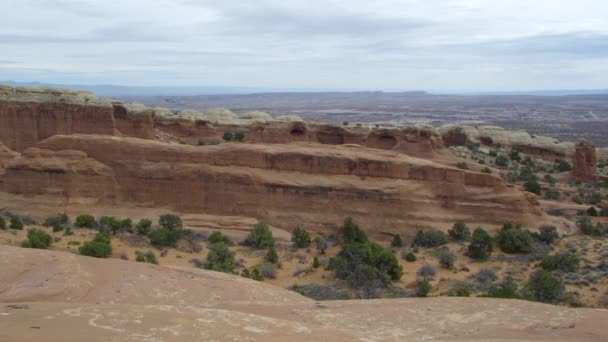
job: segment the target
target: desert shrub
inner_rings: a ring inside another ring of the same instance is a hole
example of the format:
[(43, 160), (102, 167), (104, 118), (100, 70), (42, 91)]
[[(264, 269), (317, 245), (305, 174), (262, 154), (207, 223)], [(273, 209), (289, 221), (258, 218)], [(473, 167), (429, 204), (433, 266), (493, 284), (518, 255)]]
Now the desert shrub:
[(279, 260), (279, 257), (274, 247), (270, 247), (267, 252), (266, 256), (265, 257), (265, 261), (272, 264), (276, 264)]
[(476, 273), (471, 276), (473, 279), (482, 284), (488, 284), (492, 283), (498, 278), (496, 274), (493, 270), (485, 268), (483, 268)]
[(328, 243), (326, 239), (321, 238), (317, 237), (316, 239), (315, 237), (315, 244), (317, 249), (321, 255), (324, 255), (328, 247)]
[(492, 170), (490, 168), (486, 167), (485, 166), (482, 170), (481, 168), (481, 172), (487, 174), (492, 174)]
[(2, 217), (0, 217), (0, 229), (2, 230), (6, 230), (7, 228), (6, 220)]
[(588, 216), (582, 216), (578, 218), (577, 223), (580, 230), (586, 235), (599, 237), (604, 236), (608, 233), (608, 229), (598, 222), (595, 226), (591, 221)]
[[(484, 159), (479, 159), (479, 164), (483, 165), (487, 164), (486, 163)], [(490, 172), (489, 172), (484, 172), (482, 168), (482, 172), (487, 173), (491, 173), (491, 172), (492, 171), (488, 169)]]
[(62, 235), (66, 236), (69, 236), (74, 234), (71, 228), (70, 227), (66, 227), (64, 230), (64, 234)]
[(448, 250), (440, 250), (437, 256), (439, 260), (440, 265), (445, 268), (447, 269), (451, 269), (454, 265), (456, 259), (456, 255), (450, 251)]
[(236, 267), (235, 262), (235, 253), (229, 250), (227, 246), (223, 242), (219, 242), (211, 245), (205, 262), (203, 266), (206, 269), (221, 272), (228, 273), (232, 273)]
[(556, 159), (555, 161), (555, 165), (554, 169), (559, 172), (564, 172), (571, 171), (572, 169), (572, 165), (568, 162), (564, 160), (560, 159)]
[(488, 258), (491, 254), (493, 250), (493, 241), (490, 235), (486, 231), (481, 228), (476, 228), (472, 235), (471, 240), (467, 250), (467, 255), (471, 258), (477, 260), (484, 260)]
[(263, 223), (259, 223), (254, 226), (252, 230), (245, 240), (245, 245), (252, 246), (258, 249), (265, 249), (274, 246), (274, 241), (272, 233), (267, 225)]
[(408, 262), (415, 262), (417, 260), (416, 255), (410, 252), (405, 255), (405, 260)]
[(495, 160), (495, 163), (497, 166), (506, 167), (509, 165), (509, 160), (506, 156), (502, 155), (498, 155)]
[(595, 207), (591, 207), (587, 210), (587, 214), (590, 216), (595, 217), (599, 216), (599, 214), (596, 208)]
[(600, 216), (604, 217), (608, 217), (608, 206), (606, 207), (602, 207), (599, 214), (600, 214)]
[(136, 251), (136, 261), (139, 262), (143, 262), (155, 264), (159, 264), (158, 263), (156, 256), (153, 251), (142, 252), (140, 251)]
[(183, 228), (183, 224), (181, 219), (179, 216), (170, 214), (166, 214), (159, 217), (159, 224), (161, 228), (164, 228), (173, 231), (181, 231)]
[(43, 226), (47, 227), (51, 227), (57, 225), (64, 225), (68, 224), (69, 220), (69, 218), (65, 213), (63, 214), (59, 214), (46, 218), (43, 224)]
[(427, 281), (423, 281), (419, 283), (419, 285), (416, 294), (419, 297), (427, 297), (431, 289), (431, 286), (429, 282)]
[(199, 146), (204, 146), (205, 144), (205, 143), (202, 139), (198, 139), (196, 145)]
[(117, 219), (114, 217), (106, 216), (102, 216), (99, 220), (99, 224), (101, 228), (101, 230), (110, 231), (115, 235), (117, 233), (121, 226), (121, 222)]
[(81, 242), (79, 241), (72, 241), (68, 242), (68, 245), (71, 246), (80, 246), (81, 244)]
[(344, 244), (361, 243), (368, 242), (368, 238), (366, 233), (352, 220), (353, 219), (349, 217), (345, 219), (343, 224), (338, 233), (342, 240)]
[(310, 246), (311, 242), (311, 240), (309, 232), (297, 226), (293, 231), (291, 237), (291, 243), (292, 241), (294, 247), (299, 248), (306, 248)]
[(77, 216), (76, 220), (74, 224), (76, 227), (83, 228), (94, 228), (96, 225), (96, 221), (95, 219), (92, 215), (84, 214), (82, 215)]
[(259, 271), (260, 275), (264, 278), (276, 279), (277, 273), (276, 269), (274, 265), (269, 263), (263, 263), (263, 264), (259, 266)]
[(509, 158), (513, 161), (520, 161), (521, 159), (520, 153), (517, 149), (513, 148), (510, 152), (509, 154)]
[(219, 243), (223, 243), (229, 246), (231, 242), (230, 239), (219, 231), (215, 231), (210, 234), (208, 238), (208, 242), (212, 244)]
[(469, 168), (468, 164), (465, 162), (460, 162), (455, 165), (460, 169), (467, 170), (469, 169)]
[(565, 290), (563, 282), (558, 278), (554, 276), (549, 272), (544, 270), (538, 270), (532, 273), (526, 286), (526, 290), (530, 299), (542, 302), (555, 302), (562, 296)]
[(559, 234), (556, 227), (548, 225), (544, 225), (539, 228), (539, 232), (538, 234), (534, 234), (533, 237), (540, 241), (542, 241), (550, 245), (552, 244), (560, 238)]
[(593, 192), (589, 197), (589, 201), (588, 199), (589, 204), (596, 205), (600, 204), (602, 201), (602, 195), (598, 192)]
[(63, 231), (64, 227), (59, 224), (55, 224), (54, 226), (53, 224), (52, 230), (54, 233)]
[(233, 137), (233, 141), (240, 142), (242, 142), (243, 141), (245, 136), (244, 137), (244, 132), (240, 131), (239, 131), (235, 133), (234, 133)]
[(496, 150), (490, 150), (489, 153), (489, 155), (493, 157), (497, 157), (498, 154)]
[(511, 254), (522, 253), (528, 253), (532, 252), (533, 246), (533, 240), (529, 231), (521, 228), (521, 226), (514, 226), (509, 223), (504, 225), (502, 229), (497, 233), (496, 240), (497, 244), (503, 252)]
[(351, 298), (349, 294), (338, 290), (330, 286), (315, 284), (306, 284), (304, 285), (292, 285), (289, 289), (302, 295), (313, 299), (318, 301), (339, 300), (346, 300)]
[(552, 200), (560, 200), (561, 196), (560, 192), (557, 190), (552, 188), (548, 188), (550, 189), (545, 190), (545, 199)]
[(402, 248), (403, 246), (403, 242), (400, 235), (399, 234), (395, 234), (391, 242), (391, 247), (396, 248)]
[(329, 268), (333, 270), (338, 278), (346, 280), (351, 286), (357, 289), (362, 289), (368, 293), (375, 288), (388, 286), (393, 281), (400, 280), (402, 273), (402, 268), (394, 254), (390, 251), (375, 243), (368, 241), (367, 236), (352, 220), (347, 219), (342, 230), (345, 241), (351, 241), (344, 244), (342, 250), (330, 261)]
[(541, 186), (537, 179), (533, 178), (529, 178), (524, 184), (524, 187), (526, 191), (539, 195), (541, 194)]
[(466, 241), (470, 239), (471, 235), (471, 234), (469, 227), (464, 223), (462, 222), (458, 222), (453, 225), (451, 229), (448, 230), (448, 234), (451, 240), (454, 241)]
[(20, 218), (16, 216), (12, 216), (10, 219), (10, 229), (19, 230), (23, 230), (23, 224)]
[(224, 132), (223, 136), (223, 140), (229, 142), (227, 141), (232, 141), (233, 139), (233, 133), (231, 132)]
[(578, 195), (573, 197), (572, 196), (572, 201), (577, 204), (583, 204), (583, 199), (579, 196)]
[(513, 279), (512, 277), (508, 276), (501, 283), (491, 286), (489, 290), (483, 297), (499, 298), (506, 299), (520, 299), (519, 291), (517, 283)]
[(129, 218), (127, 218), (120, 221), (120, 229), (122, 229), (126, 231), (131, 233), (132, 232), (133, 224), (132, 220)]
[(313, 260), (313, 264), (312, 265), (314, 269), (315, 267), (315, 269), (319, 267), (320, 265), (320, 263), (318, 257), (315, 256)]
[(140, 220), (136, 226), (137, 233), (141, 235), (147, 235), (150, 233), (152, 224), (151, 220), (144, 218)]
[(165, 228), (160, 228), (149, 232), (148, 236), (152, 244), (158, 246), (169, 246), (174, 247), (177, 243), (177, 242), (181, 237), (181, 232), (179, 231), (172, 230)]
[(544, 181), (551, 185), (555, 185), (557, 182), (557, 180), (555, 178), (548, 174), (546, 174), (543, 179), (544, 179)]
[(27, 239), (22, 243), (22, 247), (31, 248), (41, 249), (45, 249), (49, 247), (53, 242), (53, 238), (49, 234), (42, 230), (36, 229), (30, 229), (27, 233)]
[(417, 277), (424, 282), (428, 281), (434, 279), (432, 278), (436, 275), (436, 271), (434, 267), (428, 264), (425, 264), (418, 269), (417, 273)]
[(541, 263), (541, 267), (545, 270), (549, 271), (560, 270), (566, 272), (575, 272), (579, 269), (580, 259), (576, 254), (568, 252), (563, 252), (555, 255), (547, 255)]
[(109, 235), (106, 233), (98, 233), (93, 240), (85, 242), (79, 249), (79, 253), (82, 255), (87, 256), (99, 258), (106, 258), (112, 255), (112, 249)]
[(429, 230), (425, 231), (419, 230), (416, 234), (413, 243), (414, 246), (427, 247), (435, 247), (443, 245), (447, 243), (448, 241), (447, 237), (445, 233), (439, 230)]

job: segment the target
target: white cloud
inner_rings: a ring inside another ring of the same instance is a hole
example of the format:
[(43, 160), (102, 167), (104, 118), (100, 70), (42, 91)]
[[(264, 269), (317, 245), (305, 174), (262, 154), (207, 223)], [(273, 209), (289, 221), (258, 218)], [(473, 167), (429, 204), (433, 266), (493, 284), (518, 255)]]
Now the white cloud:
[(393, 0), (362, 1), (266, 0), (242, 1), (186, 0), (77, 1), (73, 0), (5, 0), (0, 3), (0, 13), (8, 13), (0, 23), (0, 46), (5, 62), (0, 62), (0, 79), (62, 83), (150, 85), (207, 85), (276, 88), (312, 88), (434, 90), (519, 90), (549, 88), (604, 88), (608, 62), (608, 2), (603, 0), (556, 1), (536, 0), (489, 1), (485, 0)]

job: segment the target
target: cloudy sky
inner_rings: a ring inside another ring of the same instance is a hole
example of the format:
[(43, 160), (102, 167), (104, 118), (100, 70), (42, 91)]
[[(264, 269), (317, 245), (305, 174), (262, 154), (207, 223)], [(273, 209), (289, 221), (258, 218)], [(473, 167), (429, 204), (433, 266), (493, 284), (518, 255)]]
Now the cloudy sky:
[(106, 84), (168, 86), (231, 86), (282, 89), (338, 89), (468, 91), (608, 88), (608, 1), (604, 0), (346, 0), (88, 0), (0, 0), (0, 80), (31, 81), (70, 84)]

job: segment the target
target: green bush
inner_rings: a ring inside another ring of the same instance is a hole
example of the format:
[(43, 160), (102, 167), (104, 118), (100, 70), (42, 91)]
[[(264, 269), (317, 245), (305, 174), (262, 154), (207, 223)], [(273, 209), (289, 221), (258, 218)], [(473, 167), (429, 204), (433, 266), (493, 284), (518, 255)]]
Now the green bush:
[(10, 229), (19, 230), (23, 230), (23, 224), (21, 220), (16, 216), (12, 216), (10, 219)]
[(532, 252), (533, 246), (533, 240), (529, 231), (521, 228), (521, 226), (513, 226), (511, 223), (503, 225), (502, 229), (497, 233), (496, 240), (497, 244), (503, 252), (510, 254), (523, 253), (528, 253)]
[(547, 173), (544, 177), (544, 181), (550, 184), (550, 185), (554, 185), (558, 182), (557, 181), (555, 178), (548, 174)]
[(486, 167), (484, 167), (481, 171), (482, 173), (491, 174), (492, 174), (492, 170), (490, 168)]
[(503, 280), (500, 284), (491, 286), (487, 294), (482, 297), (500, 298), (505, 299), (520, 299), (519, 291), (517, 283), (513, 279), (513, 278), (509, 276)]
[(343, 226), (339, 229), (339, 236), (341, 236), (343, 243), (347, 244), (356, 243), (363, 243), (368, 242), (368, 238), (366, 233), (352, 220), (353, 219), (349, 217), (344, 220)]
[(539, 195), (541, 194), (541, 186), (537, 179), (533, 178), (529, 178), (524, 184), (524, 187), (526, 191)]
[(509, 160), (506, 156), (502, 155), (498, 155), (496, 158), (495, 163), (497, 166), (506, 167), (509, 165)]
[(428, 281), (424, 281), (420, 283), (419, 282), (419, 286), (417, 290), (416, 295), (419, 297), (427, 297), (431, 289), (431, 286), (429, 282)]
[(559, 200), (561, 199), (561, 195), (559, 191), (555, 189), (551, 188), (545, 190), (545, 199), (550, 200)]
[(266, 249), (270, 247), (273, 247), (275, 243), (273, 238), (272, 233), (267, 225), (263, 223), (259, 223), (254, 226), (252, 230), (245, 240), (245, 245), (252, 246), (258, 249)]
[(69, 217), (65, 214), (57, 214), (57, 215), (46, 218), (43, 224), (43, 226), (47, 227), (51, 227), (57, 225), (64, 225), (68, 224), (69, 221)]
[(114, 217), (106, 216), (102, 216), (99, 220), (99, 224), (102, 231), (110, 231), (115, 235), (121, 227), (121, 222), (117, 219)]
[(467, 170), (469, 169), (469, 168), (468, 164), (465, 162), (460, 162), (455, 165), (460, 169)]
[(568, 252), (563, 252), (555, 255), (547, 255), (541, 263), (541, 267), (545, 270), (549, 271), (560, 270), (566, 272), (575, 272), (579, 269), (580, 259), (576, 254)]
[(7, 229), (6, 220), (2, 217), (0, 217), (0, 228), (1, 230), (5, 230)]
[(535, 235), (534, 236), (534, 237), (541, 241), (542, 241), (550, 245), (552, 244), (560, 238), (559, 234), (556, 227), (548, 225), (544, 225), (539, 228), (539, 233)]
[(477, 260), (484, 260), (488, 258), (491, 254), (493, 250), (493, 241), (490, 235), (486, 231), (481, 228), (476, 228), (472, 235), (471, 240), (467, 250), (467, 255), (471, 258)]
[(291, 237), (291, 243), (292, 241), (294, 247), (299, 248), (306, 248), (310, 246), (311, 242), (311, 240), (309, 232), (297, 226), (293, 231)]
[(456, 255), (450, 251), (448, 250), (440, 250), (438, 254), (439, 264), (443, 267), (447, 269), (451, 269), (454, 265), (456, 259)]
[(166, 214), (159, 217), (159, 224), (161, 228), (164, 228), (173, 231), (181, 231), (183, 228), (183, 224), (181, 219), (179, 216), (170, 214)]
[(99, 258), (106, 258), (110, 257), (112, 253), (112, 249), (109, 235), (106, 233), (98, 233), (93, 240), (85, 242), (79, 249), (79, 253), (82, 255), (87, 256)]
[(158, 262), (156, 256), (153, 251), (142, 252), (140, 251), (136, 251), (136, 261), (139, 262), (144, 262), (154, 264), (156, 264), (157, 266)]
[(603, 198), (602, 197), (601, 193), (597, 192), (593, 192), (589, 197), (589, 204), (596, 205), (600, 204), (601, 203)]
[(419, 230), (416, 235), (413, 242), (413, 246), (428, 247), (435, 247), (445, 245), (448, 241), (446, 234), (444, 232), (437, 230), (429, 230), (425, 231)]
[(587, 210), (587, 214), (590, 216), (595, 217), (599, 216), (599, 214), (596, 208), (595, 207), (591, 207)]
[(399, 234), (395, 234), (391, 242), (391, 246), (394, 248), (401, 248), (404, 246), (400, 235)]
[(228, 142), (233, 140), (233, 133), (231, 132), (224, 132), (223, 136), (223, 140)]
[(144, 218), (138, 222), (138, 223), (136, 227), (137, 233), (140, 235), (147, 235), (150, 233), (152, 224), (151, 220)]
[(83, 228), (93, 228), (96, 226), (96, 222), (95, 218), (91, 215), (85, 214), (78, 216), (74, 224), (76, 227)]
[(465, 223), (461, 222), (456, 222), (448, 232), (449, 237), (453, 241), (466, 241), (470, 239), (471, 235), (470, 229), (469, 228)]
[(557, 170), (559, 172), (564, 172), (571, 171), (572, 169), (572, 165), (566, 161), (561, 159), (556, 159), (555, 162), (555, 170)]
[(496, 150), (490, 150), (489, 155), (493, 157), (497, 157), (498, 154)]
[(560, 279), (554, 276), (550, 272), (543, 270), (538, 270), (532, 273), (526, 286), (530, 299), (542, 302), (556, 302), (563, 294), (565, 290), (563, 283)]
[(315, 269), (319, 267), (320, 265), (320, 263), (318, 257), (315, 256), (313, 260), (313, 264), (312, 265), (314, 269), (315, 267)]
[(407, 262), (415, 262), (417, 259), (415, 255), (416, 254), (414, 254), (410, 252), (410, 253), (407, 254), (405, 259), (406, 259)]
[(275, 264), (279, 261), (279, 257), (274, 247), (270, 247), (265, 257), (265, 261), (266, 261), (272, 264)]
[(54, 224), (52, 230), (54, 233), (63, 231), (64, 229), (64, 227), (59, 224), (55, 224), (55, 226)]
[(244, 133), (244, 132), (239, 131), (235, 133), (234, 133), (233, 137), (233, 141), (240, 142), (242, 142), (243, 141), (245, 136)]
[(181, 237), (181, 231), (177, 231), (166, 228), (161, 228), (151, 231), (148, 235), (150, 241), (153, 245), (160, 246), (168, 246), (172, 247), (176, 246), (177, 242)]
[(231, 244), (230, 243), (230, 239), (226, 236), (224, 235), (219, 231), (215, 231), (209, 236), (208, 241), (208, 242), (212, 244), (219, 243), (223, 243), (227, 245)]
[(509, 156), (512, 161), (520, 161), (521, 159), (520, 152), (516, 149), (512, 149), (510, 152)]
[(234, 257), (235, 253), (229, 250), (227, 246), (223, 242), (219, 242), (211, 245), (205, 262), (203, 266), (206, 269), (215, 271), (220, 272), (229, 273), (233, 273), (236, 266)]
[(594, 226), (588, 216), (582, 216), (577, 220), (578, 226), (585, 235), (594, 236), (600, 237), (606, 235), (608, 232), (606, 228), (598, 222), (595, 226)]
[(29, 229), (27, 235), (27, 239), (22, 244), (22, 246), (27, 248), (46, 249), (52, 244), (53, 240), (51, 236), (43, 230), (35, 229)]

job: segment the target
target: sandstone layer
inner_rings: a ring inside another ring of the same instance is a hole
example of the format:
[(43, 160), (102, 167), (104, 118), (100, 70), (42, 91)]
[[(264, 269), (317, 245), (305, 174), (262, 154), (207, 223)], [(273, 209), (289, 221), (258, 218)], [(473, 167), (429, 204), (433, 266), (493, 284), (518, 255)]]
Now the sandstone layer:
[(118, 206), (129, 204), (173, 209), (179, 212), (252, 217), (278, 227), (289, 229), (299, 225), (321, 233), (331, 233), (345, 217), (351, 216), (375, 233), (387, 232), (411, 235), (419, 228), (438, 227), (446, 229), (457, 220), (483, 225), (497, 226), (509, 221), (535, 226), (544, 219), (535, 196), (517, 190), (504, 184), (500, 177), (448, 167), (426, 160), (407, 156), (399, 153), (365, 148), (355, 145), (332, 146), (304, 143), (282, 144), (258, 144), (236, 143), (199, 147), (101, 135), (58, 135), (43, 141), (8, 163), (0, 190), (24, 196), (51, 195), (66, 203), (85, 201), (93, 206)]
[(605, 341), (608, 334), (602, 323), (608, 319), (608, 310), (574, 309), (515, 300), (502, 300), (482, 298), (420, 298), (316, 302), (289, 291), (244, 278), (202, 270), (170, 268), (120, 260), (101, 260), (60, 252), (31, 250), (0, 245), (0, 341), (182, 341), (205, 340), (240, 341), (415, 341), (419, 340), (514, 341)]

